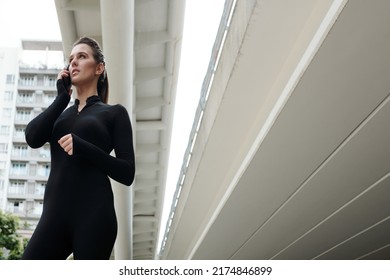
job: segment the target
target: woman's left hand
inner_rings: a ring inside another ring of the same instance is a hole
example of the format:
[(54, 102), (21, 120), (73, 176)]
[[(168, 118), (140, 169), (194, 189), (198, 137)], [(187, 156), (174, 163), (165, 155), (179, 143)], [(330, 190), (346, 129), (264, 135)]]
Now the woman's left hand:
[(73, 155), (73, 141), (72, 134), (67, 134), (58, 140), (59, 145), (63, 148), (66, 153), (68, 153), (68, 155)]

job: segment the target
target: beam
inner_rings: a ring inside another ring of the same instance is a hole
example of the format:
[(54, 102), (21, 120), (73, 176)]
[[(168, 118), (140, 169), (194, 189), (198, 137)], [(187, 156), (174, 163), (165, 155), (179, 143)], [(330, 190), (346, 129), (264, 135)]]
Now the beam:
[(144, 190), (150, 188), (155, 188), (159, 186), (160, 186), (160, 182), (158, 180), (150, 179), (137, 179), (135, 183), (135, 190)]
[(155, 201), (159, 198), (158, 197), (155, 193), (146, 193), (140, 194), (142, 193), (137, 193), (134, 198), (133, 203), (136, 204), (142, 203), (146, 201)]
[(157, 44), (161, 44), (175, 40), (165, 31), (152, 31), (148, 32), (136, 32), (135, 35), (135, 51), (139, 50), (151, 45)]
[(163, 78), (169, 75), (169, 74), (164, 67), (146, 67), (144, 68), (137, 68), (136, 71), (136, 76), (134, 82), (136, 84), (156, 79)]
[(137, 131), (154, 130), (165, 130), (166, 128), (166, 124), (161, 121), (138, 121), (137, 124), (136, 129)]
[(167, 105), (167, 103), (163, 98), (159, 97), (148, 97), (144, 98), (137, 98), (136, 102), (136, 106), (135, 111), (136, 113), (141, 111), (150, 109), (156, 107), (161, 107)]
[(100, 8), (100, 2), (95, 0), (84, 0), (82, 1), (78, 0), (71, 0), (67, 2), (63, 7), (64, 10), (72, 11), (83, 10), (87, 10), (89, 11), (93, 10), (98, 11)]
[(156, 208), (151, 206), (147, 206), (135, 205), (133, 210), (133, 214), (136, 215), (155, 215), (156, 211)]
[(140, 157), (145, 156), (149, 154), (158, 153), (164, 151), (164, 150), (161, 145), (157, 144), (138, 144), (137, 147), (137, 155), (135, 156)]
[(159, 171), (163, 168), (161, 165), (153, 163), (140, 163), (137, 165), (136, 174), (137, 176), (142, 174), (146, 174), (155, 172)]
[(137, 216), (134, 216), (133, 219), (134, 222), (146, 222), (153, 223), (158, 222), (158, 219), (154, 216), (146, 216), (141, 215)]

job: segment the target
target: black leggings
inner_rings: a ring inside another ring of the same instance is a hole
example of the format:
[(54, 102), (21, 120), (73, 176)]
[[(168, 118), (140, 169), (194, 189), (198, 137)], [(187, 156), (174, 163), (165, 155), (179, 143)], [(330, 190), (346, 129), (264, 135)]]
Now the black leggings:
[(30, 240), (24, 253), (22, 259), (27, 260), (65, 260), (72, 252), (75, 260), (105, 260), (109, 259), (114, 245), (117, 233), (117, 222), (115, 212), (113, 208), (108, 210), (102, 209), (93, 210), (94, 213), (80, 213), (77, 215), (68, 215), (72, 217), (60, 217), (66, 215), (55, 215), (45, 210), (33, 235)]

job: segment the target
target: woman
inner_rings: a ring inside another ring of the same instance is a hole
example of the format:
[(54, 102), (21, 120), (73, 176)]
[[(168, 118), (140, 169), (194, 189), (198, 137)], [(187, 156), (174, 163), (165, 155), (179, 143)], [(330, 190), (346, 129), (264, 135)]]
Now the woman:
[[(120, 105), (107, 105), (108, 85), (103, 54), (97, 42), (91, 38), (83, 37), (74, 44), (69, 60), (69, 67), (58, 74), (57, 81), (58, 96), (48, 108), (29, 123), (26, 129), (26, 142), (33, 148), (39, 148), (49, 141), (51, 148), (51, 170), (45, 191), (43, 211), (40, 221), (24, 252), (23, 259), (66, 259), (72, 252), (75, 259), (109, 259), (117, 234), (117, 222), (109, 177), (128, 186), (133, 182), (135, 169), (131, 122), (125, 108)], [(66, 109), (70, 100), (71, 91), (70, 86), (66, 81), (69, 77), (78, 94), (74, 105)], [(115, 150), (115, 157), (109, 154)]]

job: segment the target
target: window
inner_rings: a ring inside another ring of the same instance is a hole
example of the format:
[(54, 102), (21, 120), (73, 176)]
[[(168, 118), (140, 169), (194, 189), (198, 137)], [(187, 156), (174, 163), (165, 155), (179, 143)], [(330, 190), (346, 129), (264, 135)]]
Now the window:
[(25, 135), (25, 126), (15, 126), (15, 132), (14, 136), (19, 138), (23, 138)]
[(25, 75), (21, 77), (20, 78), (19, 84), (22, 86), (33, 86), (35, 85), (35, 81), (36, 79), (34, 75)]
[(30, 91), (19, 91), (18, 96), (18, 102), (23, 103), (30, 103), (30, 104), (34, 102), (33, 95), (34, 94)]
[(13, 194), (25, 194), (25, 190), (26, 182), (24, 181), (10, 181), (10, 185), (8, 191), (8, 193)]
[(22, 162), (13, 162), (11, 168), (11, 174), (16, 175), (27, 175), (27, 164)]
[(33, 212), (33, 214), (37, 215), (41, 215), (43, 210), (43, 201), (34, 201)]
[(54, 87), (56, 86), (56, 82), (57, 78), (55, 75), (47, 75), (49, 76), (44, 76), (44, 85), (50, 87)]
[(7, 153), (8, 149), (8, 144), (6, 143), (0, 143), (0, 153)]
[(14, 145), (13, 150), (13, 154), (14, 156), (25, 157), (28, 155), (28, 147), (29, 146), (20, 144), (18, 145)]
[(47, 93), (49, 94), (45, 94), (44, 97), (44, 104), (51, 104), (55, 99), (57, 95), (56, 93)]
[(39, 183), (37, 182), (35, 186), (35, 194), (38, 195), (43, 196), (44, 194), (45, 189), (46, 187), (46, 183), (43, 182)]
[(45, 177), (49, 176), (50, 170), (50, 165), (48, 164), (41, 164), (38, 166), (38, 170), (37, 175)]
[(7, 118), (11, 118), (12, 114), (12, 109), (10, 108), (3, 108), (2, 117), (2, 118), (6, 119)]
[(3, 160), (0, 160), (0, 169), (6, 169), (7, 165), (7, 162)]
[(6, 136), (10, 134), (10, 126), (5, 125), (1, 125), (0, 128), (0, 135), (6, 135)]
[(12, 200), (8, 201), (8, 208), (7, 210), (12, 213), (17, 214), (22, 214), (24, 211), (24, 201), (22, 200)]
[(4, 101), (12, 101), (13, 99), (13, 91), (5, 91), (4, 94), (4, 98), (3, 96)]
[(16, 113), (16, 120), (21, 121), (29, 121), (31, 118), (31, 110), (29, 109), (18, 109)]
[(49, 146), (45, 146), (41, 148), (39, 152), (40, 157), (45, 158), (50, 158), (50, 148)]
[(6, 83), (9, 84), (14, 84), (15, 82), (15, 75), (9, 74), (7, 74), (6, 79)]

